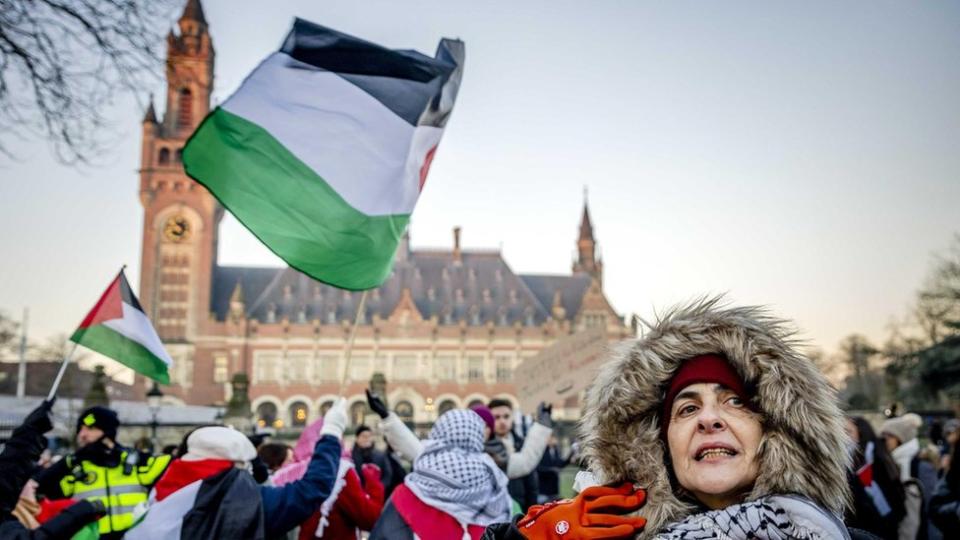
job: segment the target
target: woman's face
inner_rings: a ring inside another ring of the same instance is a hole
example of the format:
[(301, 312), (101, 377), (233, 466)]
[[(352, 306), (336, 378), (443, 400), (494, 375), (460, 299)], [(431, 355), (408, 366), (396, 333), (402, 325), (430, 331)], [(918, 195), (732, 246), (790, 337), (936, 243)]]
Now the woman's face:
[(667, 435), (670, 456), (675, 474), (680, 485), (711, 509), (723, 508), (741, 501), (742, 495), (750, 490), (759, 473), (758, 450), (762, 435), (762, 428), (759, 417), (732, 391), (721, 385), (713, 383), (696, 383), (686, 387), (679, 392), (672, 405)]
[(847, 417), (845, 425), (845, 430), (847, 434), (854, 443), (859, 443), (859, 431), (856, 425), (852, 419), (848, 418)]

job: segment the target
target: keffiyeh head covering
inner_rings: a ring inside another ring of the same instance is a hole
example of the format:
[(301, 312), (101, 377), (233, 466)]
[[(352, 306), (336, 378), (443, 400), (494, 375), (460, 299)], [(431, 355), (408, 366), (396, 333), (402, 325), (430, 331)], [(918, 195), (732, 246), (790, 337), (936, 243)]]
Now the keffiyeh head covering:
[(469, 410), (451, 410), (440, 416), (430, 433), (430, 438), (424, 442), (423, 451), (413, 463), (413, 471), (405, 479), (406, 486), (417, 495), (420, 500), (451, 515), (463, 524), (487, 525), (491, 523), (508, 521), (510, 517), (510, 498), (507, 492), (507, 477), (484, 451), (484, 423), (480, 416)]

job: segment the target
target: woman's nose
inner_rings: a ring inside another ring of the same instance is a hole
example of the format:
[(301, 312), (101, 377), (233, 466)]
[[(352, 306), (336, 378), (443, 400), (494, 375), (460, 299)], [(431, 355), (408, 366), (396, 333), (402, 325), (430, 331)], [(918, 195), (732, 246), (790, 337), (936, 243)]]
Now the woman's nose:
[(698, 423), (698, 431), (705, 433), (711, 433), (725, 428), (725, 423), (719, 414), (715, 407), (707, 405), (701, 408), (700, 412), (697, 419)]

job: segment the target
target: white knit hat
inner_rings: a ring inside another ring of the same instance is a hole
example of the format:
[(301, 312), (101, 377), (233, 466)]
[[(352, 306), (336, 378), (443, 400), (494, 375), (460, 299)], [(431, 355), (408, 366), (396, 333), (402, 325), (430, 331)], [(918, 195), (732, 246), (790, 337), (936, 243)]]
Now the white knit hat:
[(235, 429), (219, 426), (211, 426), (197, 429), (187, 438), (187, 451), (182, 458), (185, 461), (197, 461), (207, 459), (219, 459), (240, 462), (246, 462), (255, 458), (257, 454), (256, 449), (247, 437)]
[(900, 417), (892, 418), (884, 422), (881, 427), (881, 435), (890, 435), (896, 438), (903, 444), (918, 437), (918, 428), (923, 425), (923, 421), (921, 417), (914, 413), (908, 413)]

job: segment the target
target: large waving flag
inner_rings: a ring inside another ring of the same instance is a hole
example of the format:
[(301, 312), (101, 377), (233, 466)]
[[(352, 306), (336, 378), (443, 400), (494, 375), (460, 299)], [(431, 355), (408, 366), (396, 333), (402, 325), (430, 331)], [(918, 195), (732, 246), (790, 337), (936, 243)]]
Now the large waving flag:
[(465, 50), (462, 41), (442, 39), (434, 59), (414, 51), (392, 50), (297, 18), (281, 49), (264, 60), (229, 99), (208, 115), (184, 147), (183, 160), (186, 173), (203, 185), (255, 235), (289, 265), (321, 281), (346, 289), (359, 290), (377, 287), (389, 276), (395, 251), (426, 180), (427, 173), (459, 89)]
[(137, 372), (164, 384), (169, 384), (169, 369), (172, 364), (172, 359), (164, 348), (157, 334), (132, 291), (122, 269), (117, 277), (108, 287), (95, 306), (87, 315), (70, 338), (70, 340), (102, 354), (128, 366)]

